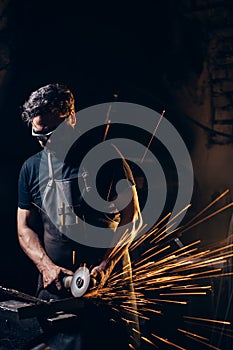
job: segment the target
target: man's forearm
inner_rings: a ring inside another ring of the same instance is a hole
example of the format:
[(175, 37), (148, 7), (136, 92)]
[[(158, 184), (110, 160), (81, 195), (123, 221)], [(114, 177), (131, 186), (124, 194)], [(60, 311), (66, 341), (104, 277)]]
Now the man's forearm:
[(47, 255), (36, 233), (29, 227), (25, 226), (25, 227), (19, 229), (18, 232), (19, 241), (20, 245), (26, 254), (34, 263), (37, 267), (40, 272), (44, 271), (43, 270), (51, 261)]

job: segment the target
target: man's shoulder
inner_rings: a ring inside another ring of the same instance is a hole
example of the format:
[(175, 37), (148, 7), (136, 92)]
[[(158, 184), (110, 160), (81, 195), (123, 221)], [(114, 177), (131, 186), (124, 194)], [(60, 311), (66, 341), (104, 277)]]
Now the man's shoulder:
[(44, 153), (44, 150), (40, 151), (26, 159), (24, 163), (29, 164), (27, 165), (36, 163), (39, 161), (40, 161)]
[(44, 152), (43, 150), (31, 156), (25, 160), (22, 166), (22, 168), (21, 170), (23, 171), (27, 169), (31, 169), (39, 166), (41, 159), (43, 156), (43, 152)]

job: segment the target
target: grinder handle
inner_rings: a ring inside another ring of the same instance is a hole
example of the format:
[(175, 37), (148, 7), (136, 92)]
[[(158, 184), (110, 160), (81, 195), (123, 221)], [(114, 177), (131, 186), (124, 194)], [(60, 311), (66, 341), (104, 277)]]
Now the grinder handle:
[(62, 280), (62, 285), (63, 283), (64, 288), (69, 289), (71, 286), (72, 281), (73, 277), (74, 276), (66, 275), (65, 275)]

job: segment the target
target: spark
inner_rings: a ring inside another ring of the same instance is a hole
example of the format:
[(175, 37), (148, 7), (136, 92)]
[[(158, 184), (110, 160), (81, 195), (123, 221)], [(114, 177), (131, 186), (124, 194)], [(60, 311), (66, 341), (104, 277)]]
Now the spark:
[(123, 317), (121, 319), (127, 323), (137, 323), (134, 321), (130, 320)]
[(165, 343), (177, 348), (178, 349), (182, 350), (186, 350), (186, 348), (181, 347), (173, 343), (167, 339), (157, 336), (156, 334), (152, 333), (152, 336), (160, 340)]
[(196, 337), (203, 340), (208, 340), (206, 341), (210, 340), (207, 338), (194, 333), (189, 332), (185, 330), (181, 329), (178, 328), (178, 331), (182, 332), (182, 333), (190, 335), (194, 337)]
[[(224, 328), (217, 325), (218, 324), (214, 325), (214, 329), (212, 324), (205, 323), (207, 324), (201, 323), (201, 328), (203, 329), (207, 329), (207, 330), (212, 332), (214, 330), (215, 333), (220, 333), (228, 337), (229, 337), (233, 338), (233, 330)], [(185, 320), (185, 323), (194, 326), (200, 326), (200, 323), (196, 322), (193, 322), (189, 320)]]
[[(112, 249), (109, 260), (114, 258), (122, 248), (122, 244), (128, 246), (131, 252), (139, 248), (145, 249), (132, 263), (132, 272), (127, 275), (130, 265), (125, 266), (122, 270), (111, 273), (106, 285), (97, 291), (91, 291), (83, 297), (100, 298), (111, 306), (113, 311), (120, 313), (122, 309), (127, 313), (138, 317), (144, 320), (150, 320), (147, 314), (163, 317), (163, 305), (170, 304), (179, 305), (183, 307), (189, 303), (186, 299), (192, 296), (203, 297), (212, 291), (212, 286), (207, 281), (214, 278), (233, 275), (233, 272), (223, 272), (223, 269), (233, 256), (232, 248), (233, 244), (225, 244), (223, 240), (206, 249), (201, 247), (201, 239), (174, 250), (170, 242), (174, 240), (174, 234), (181, 236), (185, 232), (211, 218), (232, 206), (232, 202), (200, 219), (200, 216), (208, 210), (229, 192), (228, 189), (203, 209), (186, 224), (175, 229), (173, 227), (177, 218), (187, 207), (173, 217), (167, 225), (163, 223), (170, 218), (171, 213), (167, 214), (162, 220), (136, 240), (132, 242), (132, 232), (125, 231), (117, 245)], [(231, 326), (231, 322), (206, 318), (187, 316), (183, 316), (184, 323), (201, 322), (206, 328), (209, 324)], [(177, 330), (189, 338), (214, 349), (220, 349), (208, 343), (208, 338), (180, 328)], [(153, 337), (178, 349), (186, 350), (182, 347), (165, 338), (151, 332)], [(142, 334), (140, 339), (155, 347), (159, 348), (149, 337)], [(132, 278), (134, 286), (134, 293), (126, 289)], [(134, 322), (124, 315), (121, 320), (130, 324)], [(136, 299), (137, 310), (131, 306)], [(141, 226), (139, 230), (134, 227), (134, 234), (140, 232)], [(231, 334), (225, 331), (225, 335)]]
[(74, 249), (72, 252), (72, 264), (75, 265), (75, 261), (76, 253)]
[(194, 317), (188, 316), (184, 316), (184, 318), (195, 320), (203, 321), (206, 322), (210, 322), (222, 324), (227, 325), (231, 325), (231, 322), (216, 320), (201, 318)]
[(200, 343), (212, 349), (217, 350), (223, 350), (221, 349), (220, 348), (210, 344), (202, 340), (201, 339), (199, 336), (198, 340), (196, 335), (194, 336), (191, 335), (187, 333), (186, 336), (191, 339), (197, 341), (199, 342), (197, 343)]
[(167, 303), (171, 303), (178, 304), (187, 305), (187, 302), (185, 301), (177, 301), (173, 300), (159, 299), (153, 299), (153, 300), (161, 303), (162, 302)]
[(190, 290), (199, 288), (202, 289), (210, 289), (208, 290), (212, 289), (212, 286), (204, 286), (190, 285), (187, 285), (183, 286), (175, 286), (171, 287), (171, 289), (178, 290), (184, 290), (182, 289)]
[(33, 202), (31, 202), (32, 206), (33, 204), (34, 206), (45, 214), (47, 215), (47, 213), (44, 209), (43, 211), (43, 208), (40, 207), (40, 206)]
[(140, 335), (141, 334), (139, 330), (134, 328), (131, 329), (136, 333)]
[[(130, 245), (129, 249), (132, 251), (139, 246), (143, 244), (142, 243), (151, 235), (155, 233), (154, 232), (159, 229), (155, 228), (155, 231), (154, 231), (147, 233), (147, 235), (143, 235), (139, 238), (133, 243)], [(141, 228), (143, 229), (147, 226), (145, 225)]]
[(210, 341), (209, 340), (208, 338), (201, 336), (195, 333), (189, 332), (185, 330), (181, 329), (179, 329), (177, 330), (184, 334), (191, 339), (207, 346), (210, 348), (217, 350), (222, 350), (218, 347), (216, 347), (206, 342)]
[(105, 141), (110, 127), (111, 120), (109, 118), (106, 122), (107, 124), (105, 129), (104, 138), (103, 136), (103, 141)]
[(216, 203), (228, 193), (229, 193), (229, 189), (226, 190), (220, 195), (206, 206), (197, 214), (189, 221), (188, 221), (186, 225), (189, 227), (192, 222), (196, 220), (196, 218), (200, 217), (200, 216)]
[(192, 225), (187, 227), (187, 228), (180, 232), (180, 234), (182, 234), (187, 231), (195, 227), (201, 223), (202, 223), (225, 210), (233, 206), (233, 202), (232, 202), (228, 204), (212, 213), (205, 217), (206, 218), (201, 219), (197, 222)]
[(141, 339), (150, 344), (151, 345), (152, 345), (157, 348), (158, 348), (152, 341), (147, 338), (143, 336), (141, 336)]
[[(181, 210), (171, 219), (169, 221), (170, 226), (167, 225), (169, 224), (166, 224), (162, 227), (161, 228), (156, 236), (150, 243), (153, 243), (155, 240), (157, 243), (162, 240), (160, 239), (164, 240), (167, 237), (171, 235), (171, 233), (173, 233), (181, 229), (180, 227), (177, 228), (171, 231), (168, 230), (174, 226), (177, 223), (173, 221), (178, 217), (192, 205), (190, 204), (189, 203), (186, 207)], [(152, 230), (153, 232), (153, 227)], [(166, 236), (165, 234), (166, 232)]]
[(161, 315), (162, 313), (162, 311), (161, 310), (157, 310), (148, 308), (144, 308), (144, 310), (142, 307), (142, 311), (150, 312), (155, 313)]
[(150, 140), (148, 144), (141, 160), (140, 163), (144, 163), (143, 162), (147, 153), (154, 138), (158, 128), (164, 116), (165, 112), (165, 110), (163, 110), (161, 115), (160, 116), (159, 120), (153, 132)]
[(174, 296), (187, 295), (185, 296), (194, 295), (206, 295), (206, 292), (191, 292), (181, 293), (177, 293), (173, 292), (175, 293), (162, 293), (159, 295), (163, 296), (167, 296), (171, 295)]
[[(141, 264), (146, 261), (150, 259), (152, 257), (154, 257), (164, 251), (169, 249), (171, 247), (169, 246), (163, 248), (162, 249), (155, 253), (153, 253), (142, 260), (141, 260), (137, 263), (135, 263), (135, 267), (140, 264), (140, 269), (142, 265)], [(146, 252), (150, 252), (150, 251), (155, 249), (155, 247), (153, 247)], [(153, 263), (154, 265), (154, 262), (149, 262), (149, 264)], [(146, 254), (141, 254), (144, 255)]]

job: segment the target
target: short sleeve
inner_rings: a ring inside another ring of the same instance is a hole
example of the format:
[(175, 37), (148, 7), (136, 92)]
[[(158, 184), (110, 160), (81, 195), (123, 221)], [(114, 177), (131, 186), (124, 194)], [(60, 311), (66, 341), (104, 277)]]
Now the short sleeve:
[(31, 207), (31, 198), (28, 182), (29, 184), (28, 178), (27, 163), (25, 162), (22, 167), (20, 171), (18, 185), (18, 207), (22, 209), (27, 209), (28, 211)]

